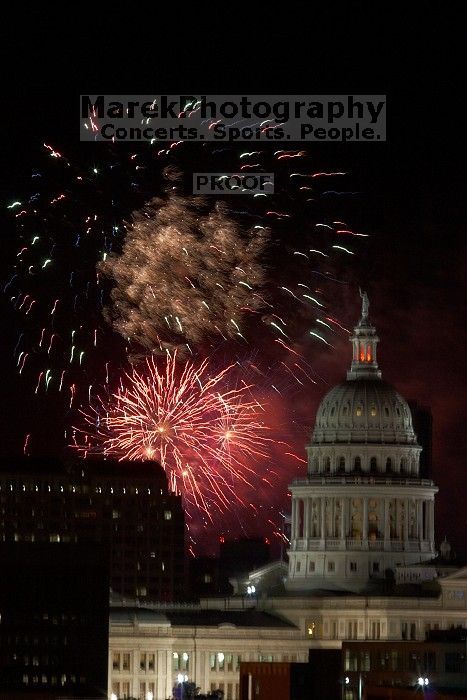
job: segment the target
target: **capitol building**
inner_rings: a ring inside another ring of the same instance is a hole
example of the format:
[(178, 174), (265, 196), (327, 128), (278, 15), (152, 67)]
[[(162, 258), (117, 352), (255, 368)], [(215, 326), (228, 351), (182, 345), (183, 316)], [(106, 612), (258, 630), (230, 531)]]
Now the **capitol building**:
[(413, 429), (411, 411), (405, 399), (391, 386), (383, 381), (377, 362), (377, 344), (379, 339), (369, 319), (367, 296), (363, 295), (362, 315), (351, 337), (353, 349), (352, 362), (345, 381), (330, 390), (320, 404), (308, 452), (308, 473), (306, 479), (295, 480), (291, 486), (292, 500), (292, 528), (287, 586), (289, 590), (337, 589), (358, 592), (364, 591), (398, 566), (422, 563), (434, 557), (434, 497), (437, 490), (432, 481), (419, 478), (419, 461), (421, 449)]
[[(233, 581), (233, 596), (204, 598), (194, 605), (169, 605), (122, 599), (114, 602), (110, 615), (109, 698), (135, 697), (145, 700), (166, 700), (179, 680), (191, 680), (206, 691), (221, 689), (226, 700), (239, 700), (239, 662), (307, 662), (310, 650), (343, 650), (343, 675), (365, 668), (354, 664), (345, 645), (361, 643), (369, 648), (361, 654), (370, 654), (382, 643), (395, 646), (387, 658), (398, 659), (401, 643), (414, 644), (425, 641), (431, 632), (467, 627), (467, 568), (441, 565), (435, 548), (434, 501), (438, 489), (431, 480), (420, 477), (419, 467), (421, 448), (414, 431), (411, 412), (406, 400), (383, 379), (377, 360), (378, 333), (370, 321), (368, 297), (363, 293), (361, 315), (351, 337), (353, 354), (346, 380), (330, 390), (320, 403), (308, 450), (307, 478), (296, 479), (290, 486), (292, 497), (291, 532), (288, 560), (269, 563)], [(420, 662), (406, 670), (406, 682), (416, 683), (424, 662), (422, 653)], [(361, 697), (352, 680), (345, 692), (345, 699)], [(432, 667), (429, 679), (437, 679)]]

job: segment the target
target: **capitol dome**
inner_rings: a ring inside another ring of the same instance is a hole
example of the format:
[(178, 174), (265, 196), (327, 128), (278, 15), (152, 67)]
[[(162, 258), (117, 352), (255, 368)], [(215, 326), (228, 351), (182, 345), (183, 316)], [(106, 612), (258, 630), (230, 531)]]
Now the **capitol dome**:
[(416, 437), (413, 429), (410, 409), (404, 398), (390, 385), (380, 379), (361, 379), (348, 380), (332, 388), (323, 399), (317, 411), (316, 421), (311, 443), (375, 443), (416, 444)]
[(383, 473), (389, 476), (418, 475), (420, 448), (413, 428), (411, 411), (405, 399), (389, 384), (383, 380), (377, 361), (376, 352), (379, 339), (368, 317), (368, 300), (365, 294), (361, 317), (350, 339), (353, 347), (352, 362), (345, 381), (334, 387), (325, 395), (318, 409), (312, 437), (308, 449), (308, 474), (357, 473), (364, 472)]

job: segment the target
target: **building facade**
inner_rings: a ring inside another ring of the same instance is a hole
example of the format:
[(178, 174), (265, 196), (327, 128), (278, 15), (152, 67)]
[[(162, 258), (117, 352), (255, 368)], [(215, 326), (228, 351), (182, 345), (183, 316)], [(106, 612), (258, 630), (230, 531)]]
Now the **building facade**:
[(60, 461), (26, 459), (18, 462), (7, 461), (0, 465), (0, 542), (103, 543), (109, 547), (110, 567), (110, 583), (112, 590), (123, 595), (167, 601), (183, 599), (185, 594), (184, 517), (180, 498), (169, 491), (165, 471), (155, 462), (119, 462), (107, 460), (83, 460), (67, 464)]
[(293, 591), (318, 589), (363, 592), (384, 578), (388, 570), (429, 560), (435, 555), (434, 540), (434, 497), (437, 489), (431, 480), (420, 478), (419, 465), (421, 448), (417, 441), (408, 404), (391, 386), (383, 381), (377, 362), (377, 334), (368, 317), (368, 302), (365, 294), (361, 317), (350, 339), (353, 346), (352, 362), (346, 381), (331, 389), (320, 404), (308, 453), (308, 473), (306, 479), (296, 479), (290, 487), (292, 498), (291, 537), (287, 588)]
[(172, 690), (180, 676), (196, 683), (204, 692), (219, 688), (224, 690), (226, 700), (239, 700), (239, 662), (307, 662), (310, 650), (329, 649), (340, 650), (347, 640), (366, 642), (370, 645), (385, 642), (423, 642), (433, 630), (449, 630), (467, 626), (467, 567), (439, 580), (437, 591), (430, 596), (337, 596), (285, 595), (272, 597), (252, 596), (202, 599), (199, 604), (176, 609), (161, 605), (138, 609), (128, 603), (112, 609), (110, 619), (109, 662), (109, 699), (113, 694), (119, 699), (134, 697), (143, 700), (165, 700), (172, 696)]

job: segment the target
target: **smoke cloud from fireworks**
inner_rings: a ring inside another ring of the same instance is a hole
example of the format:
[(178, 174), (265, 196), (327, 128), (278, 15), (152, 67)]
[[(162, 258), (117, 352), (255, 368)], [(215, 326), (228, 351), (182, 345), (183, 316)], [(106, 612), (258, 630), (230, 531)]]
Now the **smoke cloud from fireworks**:
[(141, 210), (133, 214), (121, 255), (112, 254), (99, 266), (101, 271), (115, 282), (111, 295), (113, 305), (105, 311), (106, 318), (123, 337), (137, 342), (147, 350), (156, 351), (169, 347), (201, 344), (212, 338), (242, 338), (242, 317), (260, 308), (263, 302), (259, 293), (265, 281), (265, 272), (260, 262), (269, 236), (264, 226), (253, 226), (246, 232), (225, 211), (221, 202), (212, 207), (201, 198), (188, 198), (172, 194), (165, 200), (153, 199)]

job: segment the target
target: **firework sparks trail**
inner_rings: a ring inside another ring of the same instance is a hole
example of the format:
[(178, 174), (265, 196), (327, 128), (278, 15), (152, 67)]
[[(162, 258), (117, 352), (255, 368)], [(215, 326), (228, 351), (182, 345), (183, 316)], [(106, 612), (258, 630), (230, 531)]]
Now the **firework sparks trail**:
[(172, 490), (183, 495), (188, 510), (201, 510), (210, 517), (212, 508), (224, 513), (233, 502), (244, 505), (240, 489), (252, 488), (255, 481), (263, 478), (254, 469), (254, 461), (268, 457), (268, 445), (275, 441), (268, 436), (268, 428), (260, 417), (262, 406), (251, 397), (251, 385), (241, 383), (239, 387), (228, 388), (233, 364), (212, 375), (207, 360), (198, 365), (190, 361), (180, 365), (175, 354), (166, 356), (165, 368), (160, 369), (154, 357), (146, 358), (144, 371), (133, 370), (125, 375), (124, 384), (106, 400), (101, 399), (89, 412), (81, 411), (85, 426), (76, 430), (74, 447), (82, 454), (96, 453), (129, 460), (157, 459), (166, 471)]

